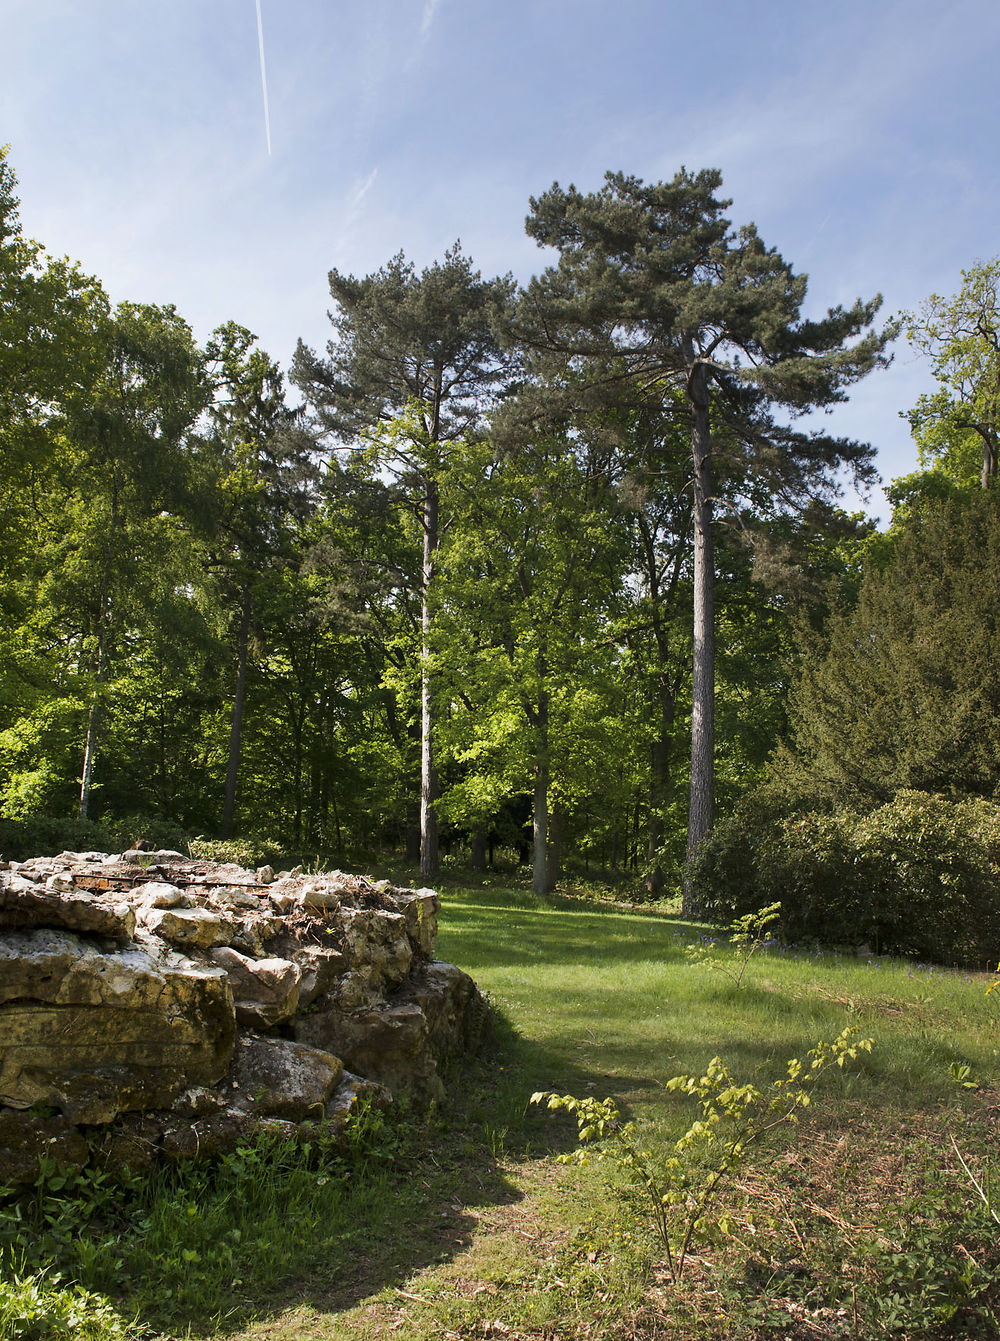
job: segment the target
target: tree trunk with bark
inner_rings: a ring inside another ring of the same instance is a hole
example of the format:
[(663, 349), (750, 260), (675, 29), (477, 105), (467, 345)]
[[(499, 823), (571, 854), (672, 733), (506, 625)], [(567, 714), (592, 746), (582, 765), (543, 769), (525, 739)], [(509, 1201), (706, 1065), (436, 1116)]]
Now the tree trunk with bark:
[(99, 638), (97, 675), (88, 718), (78, 811), (78, 817), (85, 820), (88, 816), (93, 774), (101, 724), (101, 696), (106, 673), (106, 659), (102, 632)]
[[(714, 681), (715, 677), (714, 608), (713, 485), (708, 395), (704, 368), (695, 364), (690, 377), (690, 393), (692, 408), (692, 447), (694, 515), (694, 586), (691, 768), (687, 854), (689, 862), (712, 827), (714, 796)], [(683, 909), (685, 916), (698, 916), (698, 894), (687, 879), (684, 886)]]
[(250, 625), (251, 619), (251, 596), (248, 588), (243, 593), (237, 651), (237, 674), (233, 706), (223, 815), (220, 832), (223, 839), (232, 838), (241, 752), (242, 726), (245, 699)]
[(547, 855), (548, 841), (549, 744), (548, 738), (549, 722), (549, 698), (547, 689), (540, 687), (535, 718), (535, 776), (533, 814), (533, 889), (536, 894), (547, 893), (548, 883)]
[(551, 807), (548, 828), (548, 850), (546, 864), (546, 892), (554, 891), (562, 874), (561, 856), (564, 813), (561, 804), (557, 799)]
[(431, 589), (439, 540), (439, 502), (437, 486), (432, 480), (427, 482), (423, 506), (423, 551), (421, 617), (422, 640), (421, 657), (421, 751), (420, 870), (422, 878), (433, 878), (439, 873), (439, 845), (437, 817), (434, 806), (438, 796), (438, 784), (434, 751), (435, 710), (431, 664)]

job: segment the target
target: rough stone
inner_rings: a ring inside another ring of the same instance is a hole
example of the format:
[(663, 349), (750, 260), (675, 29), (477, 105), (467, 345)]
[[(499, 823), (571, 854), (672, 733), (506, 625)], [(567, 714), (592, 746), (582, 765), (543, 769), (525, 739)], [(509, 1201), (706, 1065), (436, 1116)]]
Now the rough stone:
[(37, 927), (59, 928), (106, 937), (119, 942), (126, 942), (132, 939), (135, 929), (135, 913), (126, 903), (107, 904), (82, 891), (47, 891), (17, 874), (2, 872), (0, 876), (0, 928), (23, 929)]
[(403, 891), (397, 896), (409, 935), (416, 951), (427, 959), (431, 956), (437, 933), (440, 902), (438, 895), (433, 891), (422, 889), (418, 891)]
[(483, 1034), (488, 1022), (488, 1012), (472, 978), (459, 968), (443, 961), (430, 961), (408, 983), (397, 999), (417, 1005), (427, 1020), (430, 1045), (438, 1061), (465, 1052), (475, 1052), (481, 1044)]
[(227, 1071), (236, 1029), (232, 993), (223, 970), (183, 961), (180, 966), (161, 963), (141, 949), (106, 955), (83, 945), (78, 959), (66, 965), (73, 939), (34, 934), (40, 952), (25, 962), (36, 965), (39, 974), (26, 997), (0, 1005), (0, 1103), (19, 1109), (39, 1102), (56, 1106), (69, 1118), (82, 1123), (105, 1122), (132, 1108), (162, 1108), (193, 1084), (214, 1084)]
[(160, 849), (146, 851), (139, 849), (129, 849), (121, 854), (121, 862), (148, 867), (167, 862), (179, 861), (183, 862), (187, 860), (180, 852), (174, 850)]
[(320, 997), (325, 995), (346, 974), (347, 962), (343, 954), (336, 949), (307, 945), (296, 948), (295, 957), (301, 972), (299, 1007), (304, 1008)]
[(0, 1109), (0, 1173), (3, 1181), (10, 1183), (26, 1183), (35, 1181), (40, 1173), (39, 1160), (43, 1158), (56, 1161), (59, 1165), (79, 1169), (89, 1161), (89, 1149), (86, 1139), (61, 1116), (43, 1117), (39, 1115)]
[(240, 1023), (256, 1029), (271, 1027), (291, 1018), (299, 1006), (301, 970), (295, 962), (279, 958), (252, 959), (229, 947), (220, 946), (211, 950), (211, 959), (228, 973), (235, 997), (237, 1018)]
[(406, 920), (403, 914), (379, 910), (344, 910), (342, 917), (344, 928), (343, 942), (345, 955), (353, 970), (365, 964), (371, 966), (387, 986), (396, 986), (405, 978), (413, 959), (413, 949), (406, 931)]
[(192, 898), (176, 885), (160, 881), (151, 881), (142, 886), (142, 904), (143, 908), (160, 909), (191, 906)]
[(340, 1126), (346, 1124), (347, 1120), (363, 1106), (384, 1110), (392, 1105), (392, 1096), (384, 1086), (345, 1071), (341, 1081), (326, 1104), (325, 1117), (329, 1125)]
[(322, 1117), (327, 1101), (343, 1077), (344, 1067), (341, 1059), (327, 1051), (297, 1041), (244, 1035), (238, 1040), (233, 1065), (233, 1083), (239, 1093), (232, 1106), (261, 1115), (295, 1120)]
[(295, 1038), (336, 1053), (350, 1070), (384, 1085), (392, 1092), (398, 1089), (421, 1092), (433, 1098), (442, 1098), (443, 1090), (430, 1047), (427, 1019), (417, 1004), (407, 1003), (345, 1013), (339, 1010), (320, 1011), (298, 1017), (294, 1023)]
[(202, 906), (187, 909), (171, 908), (158, 908), (140, 909), (139, 921), (147, 930), (173, 944), (184, 948), (204, 951), (226, 942), (233, 934), (235, 929), (232, 922)]

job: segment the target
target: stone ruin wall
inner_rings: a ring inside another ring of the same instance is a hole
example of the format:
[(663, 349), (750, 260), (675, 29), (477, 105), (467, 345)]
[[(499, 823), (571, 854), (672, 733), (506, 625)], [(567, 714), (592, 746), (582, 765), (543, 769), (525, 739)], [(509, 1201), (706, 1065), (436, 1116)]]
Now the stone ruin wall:
[(128, 852), (121, 854), (77, 853), (0, 864), (0, 1184), (35, 1181), (42, 1156), (68, 1166), (142, 1169), (158, 1159), (221, 1153), (261, 1128), (303, 1140), (345, 1119), (362, 1096), (386, 1104), (396, 1092), (438, 1099), (444, 1093), (438, 1065), (448, 1056), (476, 1050), (488, 1012), (470, 976), (432, 957), (440, 902), (434, 891), (399, 888), (338, 872), (316, 876), (192, 860), (174, 852)]

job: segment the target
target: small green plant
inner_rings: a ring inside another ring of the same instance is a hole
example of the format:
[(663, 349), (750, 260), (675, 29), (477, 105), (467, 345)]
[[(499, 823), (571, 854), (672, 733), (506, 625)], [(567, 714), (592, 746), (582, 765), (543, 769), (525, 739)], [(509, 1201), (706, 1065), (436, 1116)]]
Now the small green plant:
[[(536, 1092), (530, 1102), (568, 1111), (576, 1116), (578, 1148), (559, 1161), (585, 1163), (589, 1155), (613, 1159), (640, 1193), (666, 1251), (667, 1268), (674, 1285), (680, 1282), (693, 1241), (729, 1233), (728, 1216), (712, 1212), (721, 1185), (743, 1164), (750, 1149), (778, 1127), (797, 1122), (799, 1110), (810, 1105), (812, 1088), (830, 1066), (842, 1067), (861, 1052), (870, 1052), (873, 1040), (859, 1037), (857, 1027), (848, 1027), (831, 1043), (821, 1042), (803, 1057), (789, 1060), (786, 1076), (762, 1090), (751, 1084), (738, 1085), (720, 1058), (714, 1057), (702, 1076), (679, 1075), (669, 1080), (665, 1088), (697, 1098), (701, 1114), (663, 1158), (645, 1147), (634, 1122), (623, 1122), (614, 1100)], [(590, 1149), (603, 1142), (611, 1143), (604, 1149)]]
[[(736, 987), (740, 987), (751, 959), (758, 950), (770, 943), (771, 938), (769, 930), (781, 917), (781, 902), (776, 902), (737, 918), (730, 925), (727, 948), (714, 939), (702, 939), (687, 946), (685, 952), (689, 961), (723, 973), (733, 981)], [(724, 953), (725, 948), (732, 950), (731, 956)]]
[(127, 1325), (104, 1297), (78, 1287), (65, 1285), (58, 1274), (28, 1272), (23, 1267), (0, 1279), (0, 1338), (22, 1341), (58, 1341), (62, 1338), (74, 1338), (78, 1341), (124, 1341), (132, 1333)]

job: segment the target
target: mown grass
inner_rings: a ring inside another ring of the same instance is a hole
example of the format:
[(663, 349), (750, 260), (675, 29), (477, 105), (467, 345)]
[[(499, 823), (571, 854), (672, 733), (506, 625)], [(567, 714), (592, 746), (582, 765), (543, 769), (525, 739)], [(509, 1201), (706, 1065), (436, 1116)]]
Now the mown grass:
[[(559, 1337), (996, 1336), (996, 1227), (977, 1206), (949, 1142), (952, 1134), (978, 1170), (996, 1137), (997, 1009), (982, 976), (792, 947), (755, 957), (741, 988), (687, 960), (683, 947), (705, 930), (669, 916), (489, 885), (445, 888), (438, 954), (470, 971), (499, 1010), (499, 1038), (490, 1058), (453, 1079), (451, 1103), (439, 1113), (402, 1115), (358, 1136), (348, 1152), (249, 1152), (221, 1168), (179, 1168), (127, 1191), (124, 1209), (97, 1206), (88, 1223), (63, 1224), (37, 1201), (17, 1245), (31, 1268), (47, 1264), (108, 1299), (146, 1334), (238, 1337), (243, 1341), (308, 1341), (314, 1338)], [(666, 1286), (660, 1249), (642, 1214), (606, 1164), (567, 1168), (554, 1158), (574, 1145), (573, 1125), (527, 1104), (535, 1089), (615, 1098), (657, 1147), (668, 1145), (692, 1122), (691, 1101), (663, 1089), (670, 1076), (699, 1071), (718, 1053), (737, 1076), (762, 1082), (848, 1023), (875, 1040), (872, 1054), (825, 1085), (804, 1123), (763, 1152), (727, 1192), (735, 1228), (724, 1242), (704, 1245), (680, 1288)], [(79, 1202), (64, 1196), (64, 1219), (81, 1215)]]

